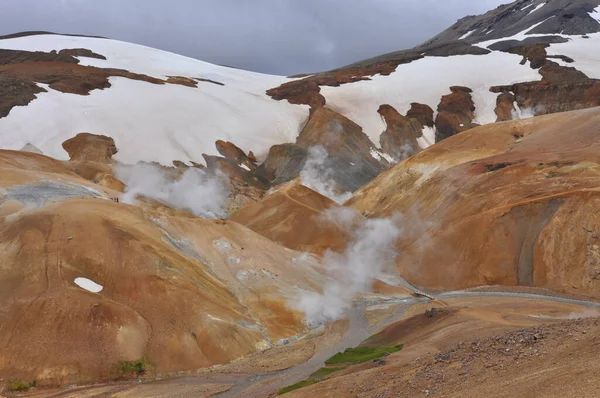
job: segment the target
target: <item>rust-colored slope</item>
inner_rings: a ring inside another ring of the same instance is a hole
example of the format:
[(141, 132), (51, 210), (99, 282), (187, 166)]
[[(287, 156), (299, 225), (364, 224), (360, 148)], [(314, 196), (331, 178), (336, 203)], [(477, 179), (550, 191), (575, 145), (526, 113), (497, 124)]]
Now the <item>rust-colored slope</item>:
[(268, 196), (261, 201), (241, 209), (230, 217), (231, 220), (242, 224), (262, 235), (291, 249), (321, 254), (326, 250), (343, 251), (349, 238), (348, 232), (325, 212), (330, 209), (341, 207), (333, 201), (306, 187), (292, 182), (280, 190)]
[[(285, 304), (298, 288), (318, 290), (315, 258), (307, 258), (302, 262), (293, 261), (302, 254), (286, 249), (234, 222), (204, 220), (179, 212), (170, 213), (116, 203), (110, 199), (114, 193), (79, 177), (59, 162), (31, 153), (0, 151), (0, 272), (0, 379), (36, 380), (39, 386), (94, 382), (118, 377), (118, 362), (145, 359), (147, 371), (161, 373), (194, 369), (228, 361), (270, 347), (280, 340), (303, 334), (305, 330), (302, 317), (286, 308)], [(75, 278), (86, 278), (104, 287), (98, 294), (88, 291), (75, 284)]]
[(398, 261), (399, 272), (410, 281), (422, 286), (438, 289), (453, 289), (488, 284), (540, 286), (598, 296), (600, 292), (600, 255), (597, 226), (600, 220), (600, 107), (592, 109), (479, 127), (444, 141), (384, 173), (357, 193), (349, 205), (372, 216), (385, 216), (397, 211), (407, 213), (408, 232), (397, 246), (403, 254)]

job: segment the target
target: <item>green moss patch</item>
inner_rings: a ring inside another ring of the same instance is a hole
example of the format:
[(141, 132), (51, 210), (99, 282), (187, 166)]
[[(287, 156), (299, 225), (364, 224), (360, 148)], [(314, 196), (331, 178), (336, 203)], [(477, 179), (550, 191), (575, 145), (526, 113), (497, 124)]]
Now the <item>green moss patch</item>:
[(8, 383), (8, 389), (9, 391), (18, 392), (24, 392), (36, 386), (36, 382), (35, 380), (30, 383), (25, 382), (21, 380), (13, 380)]
[(313, 373), (308, 379), (282, 389), (279, 392), (279, 396), (295, 390), (321, 382), (328, 379), (331, 374), (345, 369), (351, 365), (358, 364), (374, 360), (401, 350), (404, 345), (397, 345), (388, 347), (362, 347), (350, 348), (333, 356), (326, 361), (326, 366)]
[(335, 355), (326, 361), (326, 365), (345, 364), (357, 364), (380, 358), (389, 354), (399, 351), (403, 348), (403, 345), (395, 345), (397, 346), (385, 347), (364, 347), (350, 348), (342, 352)]

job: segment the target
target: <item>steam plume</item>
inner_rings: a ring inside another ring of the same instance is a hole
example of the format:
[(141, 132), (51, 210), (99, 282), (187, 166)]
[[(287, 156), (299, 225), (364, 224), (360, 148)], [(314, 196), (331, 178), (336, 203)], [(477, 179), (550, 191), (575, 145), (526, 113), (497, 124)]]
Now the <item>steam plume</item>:
[(175, 208), (187, 210), (198, 216), (206, 218), (222, 218), (226, 216), (224, 206), (229, 194), (229, 189), (226, 183), (220, 178), (208, 175), (201, 170), (193, 168), (186, 170), (179, 179), (168, 178), (165, 171), (157, 166), (146, 164), (138, 164), (134, 166), (116, 166), (115, 171), (116, 177), (122, 181), (128, 186), (121, 200), (126, 203), (137, 204), (136, 196), (141, 195), (146, 196), (162, 202)]
[[(393, 249), (394, 242), (400, 237), (401, 229), (399, 225), (400, 217), (396, 216), (388, 219), (377, 219), (361, 220), (356, 227), (353, 239), (349, 244), (344, 253), (340, 254), (329, 251), (325, 253), (323, 261), (330, 280), (325, 285), (322, 294), (314, 292), (303, 292), (294, 306), (299, 310), (305, 313), (308, 325), (314, 327), (339, 318), (351, 307), (353, 299), (358, 293), (370, 291), (372, 281), (395, 256)], [(349, 212), (342, 212), (340, 221), (341, 225), (350, 221)]]
[(319, 145), (308, 148), (308, 157), (304, 166), (300, 173), (300, 177), (303, 185), (327, 197), (340, 204), (343, 203), (352, 197), (352, 194), (348, 192), (341, 193), (332, 175), (334, 170), (327, 167), (325, 163), (329, 155), (326, 149), (323, 146)]

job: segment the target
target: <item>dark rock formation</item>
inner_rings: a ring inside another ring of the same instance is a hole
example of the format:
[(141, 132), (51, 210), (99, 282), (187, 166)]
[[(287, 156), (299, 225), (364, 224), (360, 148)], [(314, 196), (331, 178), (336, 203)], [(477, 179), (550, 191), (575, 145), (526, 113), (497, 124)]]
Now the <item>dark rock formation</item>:
[(109, 68), (99, 68), (79, 65), (79, 61), (76, 57), (90, 57), (100, 59), (106, 59), (101, 55), (86, 49), (79, 48), (47, 52), (36, 52), (0, 49), (0, 117), (6, 117), (14, 106), (25, 106), (35, 99), (36, 94), (47, 91), (35, 83), (48, 84), (50, 88), (64, 93), (87, 95), (94, 90), (111, 88), (109, 77), (123, 77), (128, 79), (142, 81), (153, 84), (164, 84), (168, 83), (189, 85), (187, 80), (171, 79), (166, 81), (145, 75), (131, 72), (125, 70)]
[(474, 122), (473, 124), (475, 107), (471, 94), (472, 90), (466, 87), (454, 86), (449, 88), (452, 93), (442, 97), (440, 104), (438, 106), (438, 114), (435, 121), (436, 131), (436, 143), (444, 139), (477, 126)]
[[(402, 115), (389, 105), (381, 105), (378, 112), (384, 119), (387, 127), (380, 137), (381, 149), (399, 161), (418, 153), (420, 150), (417, 139), (422, 137), (422, 132), (424, 125), (420, 120), (414, 117), (409, 117), (408, 114), (417, 115), (421, 119), (427, 119), (429, 112), (422, 107), (427, 107), (431, 112), (431, 123), (433, 126), (433, 110), (425, 105), (413, 104), (413, 108), (408, 112), (406, 117)], [(415, 105), (420, 106), (415, 109)]]
[[(523, 64), (528, 60), (533, 69), (538, 69), (542, 77), (541, 81), (535, 82), (518, 83), (510, 86), (495, 86), (491, 88), (492, 92), (500, 93), (500, 97), (512, 96), (520, 108), (531, 110), (533, 114), (539, 115), (600, 106), (600, 80), (590, 78), (580, 71), (572, 67), (562, 66), (548, 59), (546, 48), (550, 45), (546, 43), (540, 43), (529, 45), (524, 45), (520, 42), (505, 42), (501, 50), (523, 56)], [(499, 120), (506, 120), (506, 109), (500, 109), (506, 106), (506, 99), (498, 97), (496, 112)]]
[(411, 107), (406, 116), (409, 118), (413, 118), (417, 120), (424, 126), (430, 127), (434, 127), (434, 113), (433, 109), (429, 106), (424, 104), (415, 103), (411, 103)]
[(497, 122), (512, 120), (513, 118), (513, 113), (517, 111), (514, 106), (515, 98), (513, 94), (509, 92), (504, 92), (499, 95), (497, 99), (495, 112), (497, 116)]
[(276, 145), (271, 148), (267, 157), (263, 163), (256, 169), (256, 174), (269, 181), (274, 186), (278, 185), (284, 182), (289, 181), (297, 177), (304, 166), (308, 153), (307, 149), (292, 143)]
[(236, 162), (237, 165), (243, 165), (252, 170), (256, 170), (256, 164), (246, 155), (244, 151), (231, 142), (226, 142), (221, 140), (217, 140), (215, 144), (218, 151), (223, 157), (232, 161)]
[(0, 118), (6, 117), (15, 106), (25, 106), (38, 97), (35, 95), (47, 91), (33, 82), (22, 80), (13, 76), (0, 74)]
[(311, 147), (322, 147), (328, 154), (322, 159), (314, 159), (310, 161), (323, 170), (328, 170), (330, 176), (343, 191), (354, 191), (390, 166), (385, 159), (376, 159), (372, 154), (373, 144), (358, 125), (342, 115), (328, 108), (322, 107), (314, 110), (307, 124), (300, 134), (295, 144), (280, 145), (272, 147), (266, 160), (257, 170), (257, 174), (267, 179), (274, 185), (294, 179), (298, 176), (310, 158), (309, 151)]

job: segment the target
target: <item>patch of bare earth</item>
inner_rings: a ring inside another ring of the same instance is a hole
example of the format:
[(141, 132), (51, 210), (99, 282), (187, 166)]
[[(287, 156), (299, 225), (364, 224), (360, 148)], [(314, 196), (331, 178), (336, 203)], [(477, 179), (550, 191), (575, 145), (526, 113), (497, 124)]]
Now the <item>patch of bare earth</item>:
[(6, 117), (15, 106), (25, 106), (35, 99), (37, 94), (47, 91), (35, 83), (48, 84), (51, 89), (66, 93), (82, 95), (89, 95), (92, 90), (111, 88), (110, 77), (120, 77), (155, 84), (176, 84), (191, 87), (197, 87), (197, 82), (191, 78), (181, 77), (170, 77), (164, 80), (124, 70), (111, 68), (101, 68), (80, 65), (78, 57), (84, 57), (100, 59), (106, 59), (103, 55), (95, 53), (88, 49), (78, 48), (47, 52), (35, 52), (16, 50), (0, 50), (0, 118)]

